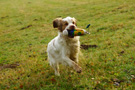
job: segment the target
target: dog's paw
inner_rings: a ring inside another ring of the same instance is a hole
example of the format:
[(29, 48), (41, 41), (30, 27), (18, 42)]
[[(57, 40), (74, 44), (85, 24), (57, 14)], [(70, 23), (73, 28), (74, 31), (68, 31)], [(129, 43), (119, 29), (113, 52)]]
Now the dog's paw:
[(82, 68), (80, 66), (77, 70), (77, 73), (81, 73), (82, 72)]
[(55, 72), (56, 77), (57, 76), (60, 76), (60, 73), (59, 72)]

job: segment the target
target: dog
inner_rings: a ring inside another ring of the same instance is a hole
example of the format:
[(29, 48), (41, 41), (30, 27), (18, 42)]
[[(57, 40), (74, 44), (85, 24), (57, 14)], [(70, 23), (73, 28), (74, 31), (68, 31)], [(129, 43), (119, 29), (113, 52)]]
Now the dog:
[(51, 67), (54, 69), (55, 73), (55, 75), (60, 76), (59, 69), (59, 64), (63, 64), (71, 67), (78, 73), (81, 73), (82, 72), (82, 68), (78, 65), (78, 56), (80, 49), (80, 45), (79, 36), (75, 36), (69, 37), (71, 36), (65, 35), (63, 34), (64, 30), (72, 30), (76, 28), (77, 28), (76, 19), (73, 17), (74, 18), (68, 17), (64, 18), (56, 18), (53, 22), (53, 27), (58, 29), (58, 36), (57, 36), (49, 42), (47, 47), (48, 59), (49, 62)]

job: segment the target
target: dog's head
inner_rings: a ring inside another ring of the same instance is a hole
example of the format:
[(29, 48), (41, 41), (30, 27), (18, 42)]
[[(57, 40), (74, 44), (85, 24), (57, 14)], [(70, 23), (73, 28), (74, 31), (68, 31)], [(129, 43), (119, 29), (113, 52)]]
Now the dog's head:
[(67, 17), (63, 19), (61, 18), (56, 18), (53, 22), (53, 26), (54, 28), (58, 28), (59, 32), (63, 32), (65, 30), (72, 30), (76, 28), (77, 27), (76, 20), (75, 18)]

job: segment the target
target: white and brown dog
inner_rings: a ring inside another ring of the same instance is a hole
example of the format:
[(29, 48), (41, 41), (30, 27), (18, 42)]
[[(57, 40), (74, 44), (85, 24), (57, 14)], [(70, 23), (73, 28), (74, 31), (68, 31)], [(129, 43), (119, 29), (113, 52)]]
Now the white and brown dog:
[(58, 36), (54, 38), (54, 39), (49, 42), (47, 49), (48, 57), (48, 61), (49, 59), (50, 64), (55, 71), (55, 75), (59, 76), (60, 75), (59, 70), (59, 65), (60, 63), (72, 67), (79, 73), (81, 73), (82, 69), (81, 68), (77, 63), (78, 63), (78, 54), (80, 50), (80, 45), (79, 36), (71, 37), (68, 36), (63, 34), (64, 30), (72, 30), (76, 28), (77, 27), (76, 24), (76, 20), (75, 18), (67, 17), (63, 19), (61, 18), (56, 18), (53, 22), (53, 26), (54, 28), (58, 28), (59, 32), (58, 30)]

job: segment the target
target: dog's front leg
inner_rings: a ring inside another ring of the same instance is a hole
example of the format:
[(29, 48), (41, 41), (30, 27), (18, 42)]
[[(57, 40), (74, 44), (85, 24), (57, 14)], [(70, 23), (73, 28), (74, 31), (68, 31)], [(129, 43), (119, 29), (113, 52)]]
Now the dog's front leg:
[(59, 70), (59, 66), (58, 63), (50, 63), (50, 64), (54, 70), (55, 71), (55, 75), (58, 76), (60, 76)]
[(78, 53), (75, 53), (70, 55), (70, 59), (76, 63), (78, 63)]
[(72, 66), (74, 70), (75, 69), (77, 73), (81, 73), (82, 72), (82, 68), (76, 63), (74, 61), (67, 57), (66, 57), (64, 58), (63, 58), (67, 65), (68, 64), (71, 68)]

